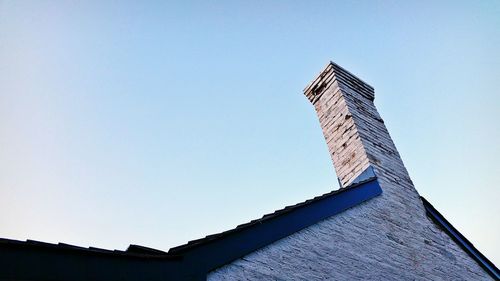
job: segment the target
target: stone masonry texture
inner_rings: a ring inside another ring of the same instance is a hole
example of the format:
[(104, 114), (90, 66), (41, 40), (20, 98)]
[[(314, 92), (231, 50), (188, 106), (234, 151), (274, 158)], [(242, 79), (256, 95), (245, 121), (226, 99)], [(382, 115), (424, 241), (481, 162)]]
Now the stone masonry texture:
[(426, 216), (424, 207), (395, 146), (373, 102), (374, 92), (373, 88), (336, 64), (330, 62), (322, 72), (303, 92), (315, 107), (340, 183), (345, 187), (369, 165), (373, 167), (383, 191), (382, 195), (304, 229), (211, 272), (207, 280), (493, 280), (486, 272)]

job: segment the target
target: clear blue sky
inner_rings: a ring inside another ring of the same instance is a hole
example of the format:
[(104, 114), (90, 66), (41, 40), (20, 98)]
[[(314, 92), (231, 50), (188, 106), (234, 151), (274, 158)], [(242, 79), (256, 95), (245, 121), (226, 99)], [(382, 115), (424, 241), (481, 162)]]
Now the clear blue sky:
[(0, 237), (70, 243), (85, 246), (124, 249), (131, 243), (164, 249), (236, 226), (286, 205), (293, 204), (337, 188), (335, 173), (314, 110), (301, 91), (331, 59), (375, 86), (377, 106), (421, 195), (427, 198), (484, 253), (498, 265), (500, 261), (499, 183), (500, 179), (500, 1), (321, 1), (209, 1), (168, 3), (164, 1), (141, 3), (118, 1), (0, 1)]

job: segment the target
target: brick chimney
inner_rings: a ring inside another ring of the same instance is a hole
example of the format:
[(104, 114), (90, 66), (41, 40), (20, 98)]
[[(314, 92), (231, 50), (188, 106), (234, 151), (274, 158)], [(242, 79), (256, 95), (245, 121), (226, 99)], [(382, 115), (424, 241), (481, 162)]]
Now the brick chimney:
[(317, 223), (263, 248), (215, 271), (209, 280), (259, 279), (276, 279), (293, 277), (300, 280), (323, 279), (354, 280), (425, 280), (429, 279), (452, 280), (489, 280), (486, 272), (456, 243), (426, 215), (426, 209), (413, 185), (385, 126), (374, 105), (374, 89), (360, 79), (334, 63), (329, 63), (316, 79), (303, 91), (315, 108), (341, 185), (345, 187), (375, 173), (383, 194), (350, 209)]
[(305, 95), (315, 107), (330, 154), (334, 164), (337, 176), (342, 187), (347, 186), (369, 167), (373, 167), (377, 175), (382, 174), (396, 181), (403, 180), (411, 184), (408, 174), (383, 122), (374, 105), (374, 88), (335, 63), (330, 62), (315, 80), (310, 83), (304, 90)]

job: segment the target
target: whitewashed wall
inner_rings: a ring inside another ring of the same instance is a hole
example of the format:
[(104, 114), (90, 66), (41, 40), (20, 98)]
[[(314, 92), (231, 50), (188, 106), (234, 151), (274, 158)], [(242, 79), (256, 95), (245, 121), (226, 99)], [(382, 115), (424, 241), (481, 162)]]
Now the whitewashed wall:
[(216, 270), (209, 274), (208, 280), (491, 280), (490, 276), (443, 232), (428, 219), (423, 206), (398, 153), (373, 103), (373, 88), (334, 64), (329, 64), (319, 77), (305, 91), (306, 96), (314, 103), (340, 181), (346, 186), (370, 164), (374, 167), (383, 191), (382, 195), (362, 204), (291, 235)]

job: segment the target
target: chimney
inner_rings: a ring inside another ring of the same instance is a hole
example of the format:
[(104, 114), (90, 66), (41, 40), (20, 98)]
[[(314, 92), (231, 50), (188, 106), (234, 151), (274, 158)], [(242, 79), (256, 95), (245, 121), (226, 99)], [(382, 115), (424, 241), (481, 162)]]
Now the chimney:
[(335, 63), (330, 62), (316, 79), (311, 82), (304, 90), (305, 95), (315, 107), (322, 129), (336, 172), (341, 188), (349, 185), (362, 173), (371, 166), (379, 178), (382, 173), (385, 178), (394, 181), (405, 181), (412, 185), (408, 174), (383, 122), (374, 105), (374, 88)]

